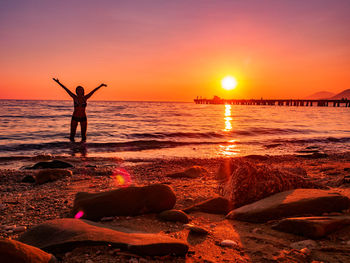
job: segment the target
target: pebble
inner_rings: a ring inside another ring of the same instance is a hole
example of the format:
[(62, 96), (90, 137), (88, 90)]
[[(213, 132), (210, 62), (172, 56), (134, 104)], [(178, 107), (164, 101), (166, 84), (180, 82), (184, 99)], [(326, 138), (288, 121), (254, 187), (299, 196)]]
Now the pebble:
[(13, 226), (4, 226), (4, 230), (9, 231), (10, 230), (14, 230), (12, 229), (16, 228), (16, 225), (11, 225)]
[(90, 259), (89, 259), (84, 262), (86, 263), (95, 263)]
[(6, 205), (1, 203), (0, 204), (0, 210), (4, 210), (6, 207)]
[(103, 222), (109, 221), (113, 221), (114, 219), (114, 217), (104, 217), (100, 220)]
[(236, 242), (232, 240), (224, 240), (222, 241), (221, 241), (220, 245), (224, 247), (233, 247), (238, 246), (237, 242)]
[(310, 249), (309, 249), (305, 247), (306, 248), (303, 248), (299, 251), (302, 253), (306, 255), (310, 255), (311, 253)]
[(291, 242), (290, 247), (295, 249), (300, 250), (304, 248), (312, 249), (317, 247), (317, 243), (313, 240), (309, 239), (310, 240), (305, 240), (297, 242), (292, 243)]
[(111, 255), (118, 254), (116, 253), (120, 252), (120, 249), (117, 248), (117, 249), (110, 250), (108, 253)]
[(345, 243), (348, 245), (350, 245), (350, 240)]
[(17, 227), (16, 227), (12, 230), (16, 233), (18, 233), (26, 231), (27, 227), (25, 226), (19, 226)]
[(335, 212), (331, 212), (327, 215), (332, 216), (341, 216), (342, 214), (343, 213)]
[(263, 232), (261, 228), (254, 228), (252, 231), (252, 233), (257, 234), (263, 234)]
[(129, 259), (128, 263), (138, 263), (138, 259), (136, 258), (133, 258)]

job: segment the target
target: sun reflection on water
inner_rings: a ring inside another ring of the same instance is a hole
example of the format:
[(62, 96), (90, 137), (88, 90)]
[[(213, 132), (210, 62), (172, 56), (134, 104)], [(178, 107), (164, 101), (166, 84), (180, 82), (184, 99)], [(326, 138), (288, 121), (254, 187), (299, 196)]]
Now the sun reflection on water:
[[(230, 157), (238, 154), (239, 153), (239, 149), (237, 149), (237, 144), (236, 146), (237, 140), (233, 139), (234, 140), (230, 140), (228, 145), (220, 145), (220, 153), (225, 156), (228, 157)], [(230, 105), (225, 105), (224, 119), (225, 121), (225, 127), (224, 131), (227, 132), (232, 131), (233, 127), (232, 126), (233, 117), (232, 119), (232, 106)]]
[(225, 123), (225, 127), (224, 131), (231, 131), (232, 129), (232, 125), (231, 120), (232, 122), (231, 111), (231, 105), (225, 105), (225, 118), (224, 116)]
[(222, 155), (226, 157), (231, 157), (236, 155), (240, 152), (236, 144), (236, 140), (230, 140), (229, 143), (231, 144), (227, 145), (220, 145), (220, 151), (221, 155)]

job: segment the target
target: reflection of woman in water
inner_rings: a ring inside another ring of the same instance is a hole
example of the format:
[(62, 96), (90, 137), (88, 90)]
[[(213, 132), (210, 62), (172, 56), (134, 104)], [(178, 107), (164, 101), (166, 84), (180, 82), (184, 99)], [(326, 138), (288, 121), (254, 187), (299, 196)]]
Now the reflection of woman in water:
[(70, 140), (73, 141), (76, 133), (76, 129), (79, 121), (80, 121), (82, 142), (86, 142), (87, 121), (86, 112), (85, 110), (87, 105), (87, 101), (96, 91), (102, 87), (106, 87), (107, 85), (106, 84), (102, 84), (96, 88), (86, 95), (84, 95), (84, 88), (80, 86), (77, 86), (76, 91), (76, 95), (72, 92), (62, 84), (60, 83), (58, 79), (53, 78), (53, 80), (57, 82), (73, 99), (74, 103), (74, 111), (72, 116), (71, 123)]

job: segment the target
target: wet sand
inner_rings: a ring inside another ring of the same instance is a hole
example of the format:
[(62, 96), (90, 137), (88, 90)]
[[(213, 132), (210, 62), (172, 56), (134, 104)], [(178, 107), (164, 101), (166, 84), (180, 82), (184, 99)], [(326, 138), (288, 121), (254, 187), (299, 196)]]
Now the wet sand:
[[(36, 174), (36, 170), (23, 170), (21, 166), (29, 166), (52, 157), (17, 157), (0, 158), (0, 221), (2, 226), (24, 226), (29, 228), (50, 219), (72, 217), (71, 211), (75, 194), (80, 191), (95, 192), (110, 190), (120, 187), (122, 182), (114, 176), (115, 169), (122, 167), (130, 173), (133, 185), (141, 186), (156, 183), (165, 183), (173, 188), (177, 196), (176, 209), (181, 209), (196, 203), (219, 195), (216, 173), (223, 159), (190, 159), (186, 158), (145, 160), (139, 159), (124, 160), (115, 158), (103, 158), (57, 157), (53, 158), (68, 162), (74, 165), (73, 176), (56, 181), (38, 185), (20, 182), (24, 176)], [(281, 232), (271, 229), (271, 222), (263, 224), (256, 224), (224, 219), (224, 215), (216, 215), (198, 212), (189, 213), (192, 224), (208, 229), (209, 235), (202, 237), (188, 236), (188, 230), (180, 223), (160, 221), (155, 214), (148, 214), (132, 217), (115, 217), (113, 221), (101, 222), (107, 225), (124, 227), (138, 231), (163, 234), (188, 242), (190, 248), (186, 258), (169, 256), (161, 257), (142, 257), (107, 246), (90, 246), (78, 247), (67, 253), (60, 253), (55, 256), (64, 262), (252, 262), (350, 262), (350, 227), (338, 231), (325, 238), (316, 241), (318, 246), (309, 253), (303, 253), (290, 247), (291, 243), (308, 239), (303, 237)], [(284, 156), (271, 156), (265, 160), (255, 161), (268, 165), (280, 167), (303, 167), (308, 175), (317, 182), (325, 185), (350, 197), (350, 185), (342, 184), (343, 177), (350, 174), (350, 152), (316, 159), (299, 157), (294, 155)], [(174, 179), (165, 176), (170, 173), (182, 171), (194, 165), (199, 165), (208, 170), (206, 177), (190, 179), (186, 178)], [(19, 234), (2, 228), (0, 232), (1, 237), (16, 239)], [(238, 245), (233, 247), (221, 247), (220, 242), (226, 239), (235, 241)]]

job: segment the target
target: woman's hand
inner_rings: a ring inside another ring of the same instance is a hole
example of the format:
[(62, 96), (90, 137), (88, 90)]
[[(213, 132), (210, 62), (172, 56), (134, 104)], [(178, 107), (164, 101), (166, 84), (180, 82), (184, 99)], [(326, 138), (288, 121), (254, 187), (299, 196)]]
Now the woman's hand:
[(54, 78), (53, 78), (54, 81), (58, 83), (60, 83), (57, 77), (56, 79)]
[(107, 85), (103, 83), (99, 86), (102, 87), (107, 87)]

